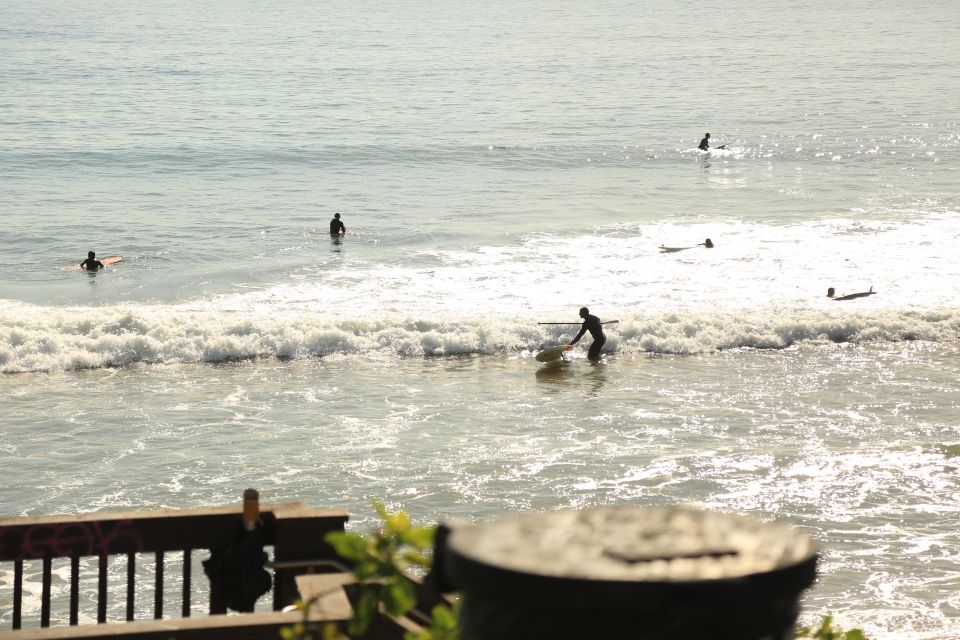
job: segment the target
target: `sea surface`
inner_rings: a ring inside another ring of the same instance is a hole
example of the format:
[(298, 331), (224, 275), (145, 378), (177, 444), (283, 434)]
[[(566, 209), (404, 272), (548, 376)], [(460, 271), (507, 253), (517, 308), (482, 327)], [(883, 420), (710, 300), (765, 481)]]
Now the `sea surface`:
[[(613, 504), (686, 504), (796, 523), (823, 544), (818, 584), (804, 596), (805, 621), (826, 613), (879, 639), (960, 639), (960, 11), (955, 0), (594, 1), (222, 2), (0, 1), (0, 471), (0, 514), (10, 516), (237, 503), (244, 488), (258, 488), (264, 500), (349, 508), (355, 530), (373, 526), (371, 500), (380, 499), (425, 523), (451, 518), (480, 520), (511, 512)], [(603, 362), (586, 361), (586, 337), (567, 363), (544, 367), (532, 356), (573, 337), (581, 305), (609, 323)], [(124, 261), (94, 274), (74, 268), (89, 249)], [(0, 567), (0, 625), (10, 625), (10, 574)], [(846, 302), (827, 299), (827, 287), (875, 294)], [(340, 211), (349, 233), (331, 239), (327, 224)], [(27, 604), (35, 615), (39, 590), (33, 567)], [(706, 130), (723, 150), (697, 151)]]

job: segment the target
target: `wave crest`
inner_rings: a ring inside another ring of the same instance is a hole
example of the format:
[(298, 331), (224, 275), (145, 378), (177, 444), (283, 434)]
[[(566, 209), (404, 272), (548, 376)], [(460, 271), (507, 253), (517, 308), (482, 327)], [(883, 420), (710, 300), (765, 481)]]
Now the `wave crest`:
[[(577, 326), (537, 326), (533, 320), (510, 318), (440, 318), (430, 321), (400, 317), (351, 320), (303, 311), (248, 314), (218, 311), (185, 310), (176, 306), (85, 308), (53, 308), (10, 303), (0, 313), (0, 371), (7, 373), (36, 372), (122, 366), (137, 363), (210, 363), (266, 357), (275, 358), (323, 357), (335, 354), (376, 358), (485, 354), (524, 354), (571, 339)], [(909, 340), (952, 342), (960, 336), (960, 310), (914, 311), (878, 310), (858, 312), (810, 309), (781, 309), (774, 311), (717, 312), (681, 311), (647, 317), (629, 316), (616, 325), (608, 325), (607, 350), (624, 353), (645, 353), (686, 355), (741, 348), (782, 349), (802, 342), (895, 342)]]

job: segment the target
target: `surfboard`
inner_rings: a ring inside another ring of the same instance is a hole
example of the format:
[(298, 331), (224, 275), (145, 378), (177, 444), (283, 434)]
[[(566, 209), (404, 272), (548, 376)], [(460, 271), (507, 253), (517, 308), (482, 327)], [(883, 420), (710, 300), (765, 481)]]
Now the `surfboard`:
[[(115, 264), (120, 262), (124, 259), (120, 256), (115, 256), (111, 257), (97, 259), (105, 266)], [(82, 263), (78, 263), (72, 266), (75, 268), (80, 269)]]
[(535, 359), (540, 362), (550, 362), (561, 358), (564, 352), (570, 349), (569, 345), (561, 345), (555, 347), (549, 348), (542, 351), (535, 356)]
[(874, 295), (878, 292), (871, 291), (854, 293), (838, 297), (833, 298), (834, 301), (840, 301), (851, 300), (869, 296)]
[(676, 252), (693, 248), (695, 247), (672, 247), (660, 246), (660, 251), (665, 253)]

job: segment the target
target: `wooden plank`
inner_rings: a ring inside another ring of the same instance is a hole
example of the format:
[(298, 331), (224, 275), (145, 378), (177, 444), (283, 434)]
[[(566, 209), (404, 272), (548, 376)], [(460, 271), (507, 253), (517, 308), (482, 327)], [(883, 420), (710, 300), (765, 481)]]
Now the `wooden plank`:
[[(188, 640), (220, 639), (228, 640), (276, 640), (279, 636), (279, 628), (303, 621), (301, 612), (264, 612), (144, 621), (39, 629), (28, 629), (9, 634), (11, 640), (54, 640), (58, 639), (109, 640)], [(309, 622), (321, 622), (326, 620), (312, 612), (308, 617)], [(401, 634), (395, 636), (397, 640), (403, 638)], [(337, 623), (343, 620), (329, 620)]]
[(78, 625), (79, 595), (79, 556), (75, 555), (71, 557), (70, 581), (69, 620), (70, 625)]
[(132, 553), (127, 553), (127, 576), (126, 599), (126, 621), (133, 621), (135, 612), (135, 594), (136, 560), (136, 554)]
[(14, 630), (22, 628), (22, 598), (23, 576), (23, 560), (17, 560), (14, 564), (14, 584), (13, 603), (12, 626)]
[(98, 623), (106, 623), (107, 597), (107, 578), (108, 556), (105, 552), (99, 555), (98, 570), (98, 599), (97, 597), (98, 608), (97, 619)]
[(313, 614), (317, 615), (326, 620), (349, 620), (353, 614), (353, 610), (343, 586), (356, 583), (354, 576), (348, 573), (336, 573), (334, 574), (317, 574), (301, 575), (296, 577), (296, 584), (302, 600), (309, 603)]
[[(17, 518), (0, 518), (0, 561), (14, 561), (20, 559), (39, 559), (43, 557), (96, 556), (102, 553), (114, 554), (190, 548), (224, 548), (237, 541), (241, 510), (238, 505), (218, 508), (121, 512)], [(263, 505), (261, 511), (266, 545), (275, 543), (276, 528), (274, 524), (276, 518), (331, 519), (331, 527), (347, 519), (346, 511), (339, 509), (314, 509), (298, 503)]]
[(164, 555), (162, 551), (155, 552), (155, 587), (154, 610), (154, 619), (162, 619), (163, 615), (163, 600), (164, 578)]
[(183, 553), (183, 574), (182, 597), (182, 602), (181, 615), (186, 618), (191, 616), (191, 592), (192, 570), (192, 549), (185, 549)]
[(41, 627), (49, 627), (50, 621), (51, 578), (52, 568), (52, 557), (44, 557), (42, 563), (42, 584), (41, 607)]

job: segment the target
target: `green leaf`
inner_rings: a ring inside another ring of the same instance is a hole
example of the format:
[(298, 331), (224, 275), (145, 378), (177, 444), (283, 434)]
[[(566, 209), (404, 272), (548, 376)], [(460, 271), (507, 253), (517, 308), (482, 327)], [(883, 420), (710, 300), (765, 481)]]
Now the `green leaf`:
[(383, 596), (383, 600), (386, 611), (391, 615), (396, 616), (401, 616), (407, 613), (416, 603), (416, 593), (412, 582), (408, 579), (402, 576), (398, 576), (385, 585)]
[(435, 526), (412, 527), (401, 535), (401, 541), (408, 544), (423, 550), (429, 549), (433, 547), (436, 529)]
[(401, 536), (410, 529), (410, 522), (409, 515), (403, 511), (399, 511), (393, 514), (388, 514), (385, 519), (385, 523), (388, 531), (393, 534)]
[(381, 520), (385, 521), (389, 518), (389, 514), (386, 510), (386, 508), (384, 504), (378, 500), (374, 500), (373, 503), (374, 508)]
[(431, 564), (431, 561), (429, 557), (419, 551), (407, 551), (401, 556), (404, 562), (410, 565), (426, 568), (430, 568)]
[(331, 545), (340, 556), (346, 559), (356, 561), (362, 560), (367, 556), (370, 545), (369, 541), (364, 537), (360, 535), (341, 531), (335, 531), (327, 534), (324, 539), (327, 543)]
[(433, 627), (446, 630), (453, 629), (457, 627), (457, 619), (453, 611), (446, 605), (441, 604), (434, 607), (431, 612), (433, 623)]
[(348, 626), (348, 632), (352, 635), (364, 635), (377, 612), (379, 603), (378, 589), (374, 587), (365, 587), (358, 601), (354, 611), (354, 615)]
[(373, 560), (368, 559), (357, 563), (353, 569), (353, 575), (361, 582), (369, 579), (378, 576), (380, 572), (380, 564)]
[(865, 635), (862, 630), (858, 629), (852, 629), (845, 634), (845, 640), (867, 640)]

